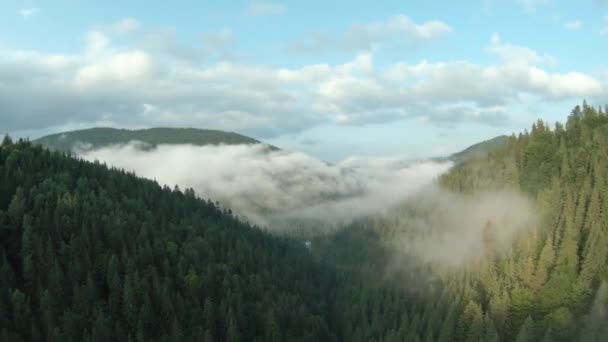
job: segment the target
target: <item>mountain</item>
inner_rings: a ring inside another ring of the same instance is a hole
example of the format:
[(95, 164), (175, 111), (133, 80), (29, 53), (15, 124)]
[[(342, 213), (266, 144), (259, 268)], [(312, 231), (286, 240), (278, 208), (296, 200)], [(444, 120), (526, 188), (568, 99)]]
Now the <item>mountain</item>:
[[(403, 324), (397, 319), (390, 319), (371, 330), (367, 325), (367, 312), (373, 312), (375, 322), (381, 316), (412, 313), (425, 300), (402, 292), (400, 288), (393, 289), (367, 285), (367, 280), (355, 270), (340, 269), (320, 258), (323, 247), (286, 237), (278, 237), (238, 221), (227, 208), (223, 210), (211, 201), (198, 198), (191, 189), (161, 187), (155, 182), (94, 162), (89, 162), (24, 141), (13, 142), (7, 136), (0, 146), (0, 313), (0, 341), (366, 341), (391, 332), (386, 327)], [(375, 245), (377, 251), (362, 249), (361, 259), (369, 255), (374, 262), (384, 254), (370, 237), (365, 246)], [(404, 330), (395, 336), (402, 337), (408, 332)], [(357, 327), (365, 322), (365, 331)]]
[[(442, 177), (442, 184), (447, 189), (470, 194), (505, 189), (513, 189), (523, 194), (532, 201), (538, 221), (518, 236), (513, 245), (501, 258), (487, 260), (478, 268), (471, 270), (467, 287), (479, 290), (480, 295), (471, 299), (469, 312), (477, 311), (494, 319), (494, 324), (503, 339), (517, 339), (521, 336), (528, 336), (525, 340), (536, 341), (548, 336), (545, 340), (566, 341), (608, 341), (607, 317), (604, 313), (608, 306), (608, 201), (608, 116), (602, 108), (595, 108), (584, 103), (571, 111), (565, 124), (558, 123), (552, 127), (540, 120), (533, 124), (530, 131), (509, 138), (505, 146), (492, 152), (485, 158), (464, 163)], [(488, 237), (501, 230), (501, 225), (487, 230)], [(510, 216), (522, 215), (520, 211), (512, 210)]]
[[(608, 116), (605, 111), (583, 104), (572, 109), (566, 123), (552, 127), (538, 120), (529, 131), (509, 137), (502, 147), (490, 150), (483, 158), (466, 159), (441, 176), (435, 187), (382, 214), (359, 219), (347, 226), (303, 242), (287, 237), (278, 237), (238, 221), (229, 210), (197, 197), (191, 189), (171, 189), (129, 173), (47, 150), (24, 141), (14, 143), (6, 138), (0, 146), (0, 313), (0, 341), (150, 341), (509, 341), (608, 341)], [(512, 221), (524, 223), (513, 228)]]
[(102, 165), (83, 161), (25, 142), (12, 143), (7, 137), (0, 147), (0, 320), (0, 341), (252, 341), (257, 340), (332, 341), (330, 299), (337, 283), (334, 275), (313, 260), (302, 243), (276, 237), (240, 222), (229, 211), (219, 209), (214, 203), (197, 198), (192, 190), (170, 189), (123, 171), (111, 170)]
[[(174, 144), (213, 145), (224, 144), (228, 145), (243, 144), (260, 144), (261, 142), (255, 139), (235, 133), (216, 130), (212, 130), (189, 128), (154, 128), (137, 130), (133, 130), (110, 128), (92, 128), (87, 129), (54, 134), (42, 137), (33, 141), (35, 143), (40, 144), (52, 150), (66, 151), (71, 151), (75, 148), (93, 149), (97, 149), (111, 145), (127, 143), (131, 141), (139, 141), (149, 145), (154, 146), (161, 144)], [(271, 147), (271, 149), (276, 149), (276, 147)]]
[[(367, 300), (393, 313), (374, 315), (359, 327), (360, 331), (410, 331), (398, 341), (608, 341), (608, 189), (608, 111), (583, 104), (572, 109), (565, 125), (558, 123), (553, 127), (540, 120), (532, 125), (531, 130), (499, 142), (502, 146), (489, 151), (484, 158), (465, 159), (440, 178), (437, 189), (410, 200), (389, 214), (358, 223), (332, 236), (313, 242), (319, 256), (339, 269), (354, 270), (369, 279), (399, 278), (399, 272), (420, 280), (399, 281), (404, 291), (415, 291), (422, 302), (414, 309), (407, 310), (368, 294)], [(407, 315), (408, 321), (398, 325), (389, 323), (393, 315)], [(379, 338), (373, 334), (367, 336), (369, 340)], [(514, 229), (513, 222), (523, 223)]]
[(461, 151), (451, 155), (446, 159), (459, 163), (469, 160), (474, 159), (485, 156), (491, 152), (506, 146), (509, 136), (498, 136), (491, 139), (480, 142), (468, 147)]

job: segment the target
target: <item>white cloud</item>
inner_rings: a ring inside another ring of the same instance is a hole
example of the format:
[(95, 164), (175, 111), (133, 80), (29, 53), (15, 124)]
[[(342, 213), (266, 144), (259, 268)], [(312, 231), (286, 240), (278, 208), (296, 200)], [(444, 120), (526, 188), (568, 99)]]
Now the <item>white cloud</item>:
[(356, 25), (351, 28), (350, 34), (355, 35), (361, 35), (371, 37), (368, 39), (378, 39), (375, 37), (384, 37), (390, 35), (399, 35), (420, 40), (426, 40), (433, 39), (448, 33), (452, 32), (452, 28), (443, 22), (435, 20), (425, 22), (421, 24), (416, 24), (410, 17), (403, 15), (399, 15), (390, 18), (385, 22), (374, 23), (361, 25)]
[[(434, 180), (438, 175), (449, 169), (451, 163), (420, 162), (415, 163), (396, 158), (352, 158), (338, 164), (331, 165), (301, 153), (282, 151), (271, 152), (261, 145), (202, 146), (180, 145), (162, 145), (150, 151), (140, 151), (137, 142), (80, 153), (87, 160), (99, 160), (118, 167), (134, 171), (141, 176), (158, 180), (161, 184), (178, 185), (182, 188), (191, 187), (202, 197), (214, 199), (231, 208), (241, 216), (259, 225), (270, 225), (270, 229), (279, 229), (284, 219), (314, 219), (326, 223), (344, 223), (357, 218), (386, 210), (412, 195)], [(293, 228), (292, 224), (282, 228)]]
[(580, 20), (575, 20), (567, 22), (564, 25), (565, 28), (569, 30), (579, 30), (581, 29), (583, 24), (582, 23)]
[(132, 18), (125, 18), (115, 23), (110, 26), (110, 31), (114, 33), (121, 34), (125, 34), (130, 33), (135, 31), (140, 28), (140, 23), (136, 20)]
[(390, 41), (402, 42), (405, 41), (416, 41), (420, 42), (433, 40), (444, 36), (454, 31), (449, 25), (441, 21), (433, 20), (421, 23), (417, 23), (407, 16), (403, 15), (398, 15), (389, 18), (385, 21), (372, 23), (354, 25), (347, 29), (343, 34), (335, 36), (336, 35), (318, 33), (312, 34), (306, 37), (299, 42), (290, 46), (290, 50), (296, 52), (321, 53), (332, 50), (339, 50), (348, 52), (359, 51), (368, 51), (377, 45)]
[(99, 31), (89, 31), (86, 36), (86, 50), (87, 54), (92, 56), (97, 55), (104, 51), (108, 46), (110, 42), (109, 38), (103, 33)]
[(152, 71), (152, 63), (149, 56), (145, 52), (139, 51), (131, 51), (113, 55), (107, 59), (84, 66), (76, 72), (75, 80), (75, 84), (81, 87), (91, 87), (103, 82), (116, 86), (125, 83), (138, 86), (137, 82), (143, 81)]
[(19, 10), (19, 14), (25, 19), (28, 19), (36, 15), (36, 14), (40, 12), (40, 9), (38, 8), (33, 7), (29, 7), (27, 8), (23, 8)]
[(268, 2), (253, 2), (249, 4), (249, 5), (246, 11), (247, 15), (256, 17), (269, 16), (274, 16), (283, 14), (287, 11), (287, 7), (283, 4)]
[[(498, 35), (493, 36), (487, 48), (495, 63), (480, 64), (463, 61), (454, 61), (381, 64), (376, 62), (372, 53), (360, 53), (350, 60), (335, 64), (305, 64), (298, 67), (273, 67), (222, 60), (210, 62), (193, 59), (189, 63), (181, 54), (153, 45), (135, 43), (136, 48), (115, 46), (103, 32), (91, 31), (81, 53), (73, 55), (58, 55), (24, 51), (0, 50), (0, 121), (8, 131), (28, 131), (63, 125), (77, 126), (101, 122), (123, 127), (160, 126), (194, 126), (239, 131), (265, 138), (300, 132), (322, 124), (361, 125), (415, 118), (438, 126), (454, 126), (464, 123), (502, 126), (511, 124), (512, 108), (529, 100), (550, 102), (586, 98), (590, 100), (608, 95), (606, 81), (578, 71), (557, 72), (545, 68), (552, 65), (552, 59), (533, 50), (503, 42)], [(218, 35), (220, 41), (232, 40), (232, 32), (223, 30)], [(167, 46), (171, 47), (171, 36), (167, 36)]]
[(491, 38), (490, 45), (488, 49), (489, 52), (497, 56), (506, 63), (514, 63), (537, 64), (543, 63), (554, 64), (556, 61), (554, 57), (550, 56), (541, 56), (535, 51), (531, 49), (510, 44), (506, 44), (502, 42), (499, 33), (494, 33)]

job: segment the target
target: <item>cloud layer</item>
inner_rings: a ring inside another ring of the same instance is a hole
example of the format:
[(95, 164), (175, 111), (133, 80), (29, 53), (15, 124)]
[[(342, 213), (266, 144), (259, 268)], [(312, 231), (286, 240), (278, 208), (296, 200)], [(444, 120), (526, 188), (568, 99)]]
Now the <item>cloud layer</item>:
[(171, 186), (177, 184), (182, 188), (191, 187), (202, 197), (220, 201), (224, 206), (232, 208), (237, 214), (254, 223), (276, 230), (286, 227), (283, 223), (293, 220), (314, 220), (326, 226), (335, 226), (363, 216), (375, 214), (385, 211), (416, 192), (450, 167), (449, 163), (422, 162), (418, 163), (406, 163), (397, 159), (380, 159), (352, 158), (336, 165), (328, 164), (301, 153), (282, 151), (270, 151), (262, 145), (200, 146), (182, 145), (161, 145), (151, 151), (143, 151), (136, 142), (128, 144), (80, 153), (83, 158), (89, 160), (99, 160), (118, 167), (133, 171), (140, 175)]
[(284, 151), (272, 151), (263, 145), (221, 145), (217, 146), (161, 145), (151, 149), (142, 149), (142, 143), (132, 142), (90, 151), (76, 152), (86, 160), (98, 160), (172, 187), (176, 184), (183, 188), (193, 188), (199, 196), (220, 202), (223, 207), (229, 208), (241, 218), (276, 233), (285, 233), (308, 237), (340, 229), (357, 219), (368, 218), (373, 227), (383, 232), (387, 244), (395, 253), (388, 262), (388, 269), (414, 260), (451, 267), (460, 267), (485, 257), (498, 256), (507, 250), (519, 233), (534, 226), (536, 219), (532, 203), (522, 195), (508, 191), (485, 192), (468, 195), (455, 193), (440, 189), (435, 182), (438, 176), (450, 169), (451, 162), (407, 161), (397, 158), (372, 158), (352, 157), (337, 164), (328, 164), (301, 153)]
[[(607, 95), (606, 84), (592, 76), (581, 72), (551, 72), (556, 59), (524, 47), (506, 43), (495, 33), (484, 50), (496, 61), (487, 65), (464, 61), (377, 63), (374, 53), (365, 51), (342, 63), (306, 64), (294, 67), (279, 67), (239, 62), (231, 59), (235, 41), (232, 31), (228, 29), (200, 36), (199, 45), (192, 46), (179, 43), (173, 30), (148, 30), (136, 20), (128, 18), (87, 33), (85, 46), (76, 54), (55, 54), (0, 48), (0, 119), (8, 132), (97, 125), (101, 124), (134, 128), (156, 126), (193, 126), (244, 132), (265, 139), (303, 131), (321, 124), (362, 125), (414, 118), (438, 126), (454, 126), (465, 123), (501, 126), (512, 124), (511, 109), (532, 99), (550, 102), (584, 97), (591, 100)], [(418, 24), (405, 16), (396, 16), (384, 22), (355, 25), (339, 40), (365, 49), (388, 37), (395, 36), (424, 40), (435, 38), (451, 31), (448, 25), (436, 20)]]

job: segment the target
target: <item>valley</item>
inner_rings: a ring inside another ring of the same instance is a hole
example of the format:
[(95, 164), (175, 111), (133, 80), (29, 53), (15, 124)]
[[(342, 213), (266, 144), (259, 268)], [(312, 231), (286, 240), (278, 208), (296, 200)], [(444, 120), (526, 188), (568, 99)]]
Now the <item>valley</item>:
[[(603, 109), (584, 105), (573, 108), (565, 124), (536, 121), (530, 130), (476, 147), (469, 158), (457, 153), (454, 161), (421, 177), (425, 169), (397, 161), (381, 164), (391, 178), (379, 178), (405, 188), (375, 207), (379, 193), (389, 197), (387, 188), (371, 189), (366, 186), (375, 179), (360, 177), (374, 168), (348, 169), (282, 150), (248, 152), (252, 147), (189, 146), (206, 161), (235, 147), (243, 149), (238, 157), (225, 159), (230, 166), (246, 154), (250, 160), (245, 168), (290, 165), (284, 173), (272, 173), (267, 179), (279, 179), (278, 185), (253, 189), (247, 206), (218, 205), (214, 197), (206, 198), (204, 191), (179, 183), (183, 178), (162, 178), (162, 168), (123, 169), (108, 157), (119, 152), (102, 154), (107, 145), (85, 151), (94, 155), (52, 152), (33, 143), (5, 138), (0, 149), (0, 224), (2, 236), (0, 303), (5, 314), (0, 322), (1, 340), (106, 340), (279, 341), (284, 340), (345, 341), (603, 341), (606, 337), (608, 229), (608, 174), (608, 117)], [(310, 215), (286, 216), (277, 226), (257, 224), (242, 210), (266, 196), (299, 200), (274, 205), (262, 201), (256, 213), (268, 223), (273, 214), (310, 210)], [(171, 146), (171, 141), (157, 140), (156, 145), (136, 153), (150, 156)], [(218, 179), (201, 164), (196, 177)], [(227, 188), (246, 173), (236, 173), (220, 187)], [(336, 192), (314, 192), (314, 182), (321, 189), (344, 189)], [(315, 210), (312, 203), (322, 203), (325, 211)], [(161, 173), (141, 174), (148, 169)], [(297, 169), (302, 177), (292, 178)]]

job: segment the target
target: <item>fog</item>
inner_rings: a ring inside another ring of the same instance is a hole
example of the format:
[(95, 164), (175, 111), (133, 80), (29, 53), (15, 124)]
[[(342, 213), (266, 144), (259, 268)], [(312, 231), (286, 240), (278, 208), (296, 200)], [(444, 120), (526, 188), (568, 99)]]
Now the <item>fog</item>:
[(461, 266), (482, 258), (499, 256), (507, 250), (522, 231), (532, 228), (538, 222), (532, 202), (526, 197), (514, 191), (489, 191), (468, 195), (450, 192), (433, 185), (421, 191), (402, 204), (401, 208), (382, 218), (384, 226), (390, 226), (393, 236), (389, 244), (405, 255), (419, 257), (422, 261), (451, 266)]
[(329, 164), (302, 153), (270, 149), (264, 145), (162, 145), (151, 147), (138, 142), (93, 150), (80, 150), (79, 155), (86, 160), (98, 160), (172, 187), (193, 188), (200, 197), (220, 202), (223, 207), (230, 208), (240, 218), (276, 233), (313, 234), (332, 231), (346, 225), (359, 218), (371, 217), (375, 228), (381, 230), (386, 243), (397, 252), (394, 260), (387, 267), (397, 267), (404, 260), (399, 258), (404, 255), (428, 262), (449, 266), (462, 266), (480, 258), (501, 254), (511, 246), (518, 233), (533, 226), (536, 221), (532, 203), (521, 194), (510, 191), (497, 191), (464, 195), (441, 189), (434, 181), (451, 167), (451, 162), (417, 161), (405, 161), (400, 158), (376, 158), (354, 157), (335, 164)]
[(272, 151), (263, 145), (214, 145), (204, 146), (182, 145), (161, 145), (151, 148), (137, 142), (89, 151), (83, 150), (76, 152), (85, 160), (98, 160), (170, 186), (177, 184), (181, 188), (193, 188), (199, 196), (221, 202), (222, 206), (231, 208), (238, 216), (257, 225), (276, 231), (288, 229), (290, 225), (284, 223), (291, 220), (313, 220), (326, 227), (345, 224), (360, 217), (382, 213), (418, 192), (451, 167), (451, 163), (425, 161), (407, 162), (397, 158), (351, 158), (336, 164), (329, 164), (302, 153), (285, 151)]

